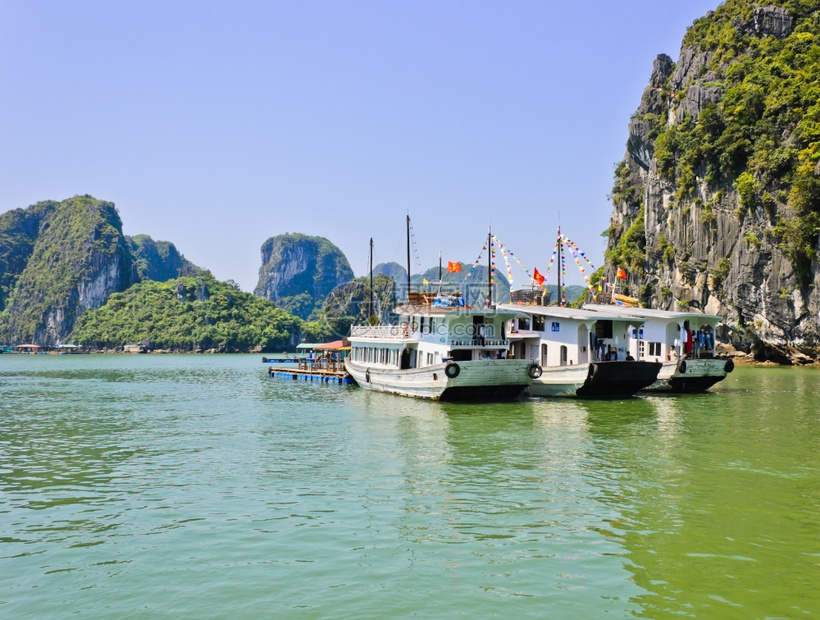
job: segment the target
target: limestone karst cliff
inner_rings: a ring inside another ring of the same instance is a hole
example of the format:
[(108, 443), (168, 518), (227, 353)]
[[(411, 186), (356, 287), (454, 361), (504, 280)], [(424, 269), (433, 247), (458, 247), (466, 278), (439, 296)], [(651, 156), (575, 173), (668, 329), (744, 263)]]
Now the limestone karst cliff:
[(60, 203), (39, 203), (26, 210), (17, 210), (3, 215), (15, 223), (27, 223), (5, 231), (15, 240), (10, 245), (2, 244), (9, 251), (5, 262), (14, 269), (4, 275), (4, 280), (13, 285), (6, 299), (6, 306), (0, 319), (0, 340), (13, 343), (26, 342), (49, 345), (60, 341), (72, 331), (76, 319), (86, 310), (101, 306), (112, 292), (124, 290), (137, 280), (135, 263), (122, 232), (122, 222), (113, 204), (97, 200), (89, 196), (76, 196)]
[(327, 296), (334, 288), (351, 280), (353, 273), (348, 261), (339, 248), (325, 238), (295, 233), (280, 235), (268, 239), (261, 247), (262, 265), (259, 271), (259, 279), (254, 294), (269, 299), (285, 310), (306, 319), (321, 308)]
[(121, 292), (139, 280), (165, 280), (208, 273), (186, 260), (172, 243), (154, 240), (144, 234), (131, 238), (123, 235), (121, 218), (113, 204), (85, 195), (62, 201), (46, 201), (0, 214), (0, 343), (17, 344), (21, 342), (49, 345), (64, 340), (71, 332), (78, 317), (87, 311), (102, 306), (113, 293)]
[(820, 1), (759, 3), (746, 0), (728, 0), (689, 27), (676, 64), (666, 54), (656, 57), (648, 85), (630, 122), (625, 158), (616, 168), (612, 199), (613, 207), (604, 274), (612, 282), (618, 266), (627, 271), (626, 291), (651, 307), (667, 309), (697, 308), (726, 317), (720, 336), (734, 343), (753, 347), (759, 359), (785, 357), (795, 347), (816, 357), (820, 345), (818, 279), (818, 234), (820, 222)]

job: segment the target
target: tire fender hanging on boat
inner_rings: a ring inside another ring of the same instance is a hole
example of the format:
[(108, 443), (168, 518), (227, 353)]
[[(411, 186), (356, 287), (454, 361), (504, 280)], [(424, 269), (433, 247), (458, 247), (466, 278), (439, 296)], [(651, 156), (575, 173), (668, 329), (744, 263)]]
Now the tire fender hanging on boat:
[(543, 370), (541, 366), (537, 364), (531, 364), (527, 370), (528, 375), (531, 379), (535, 379), (539, 378), (542, 374)]
[(685, 360), (681, 360), (678, 366), (678, 370), (681, 374), (685, 374), (686, 372), (687, 365)]
[(724, 366), (724, 369), (727, 374), (732, 372), (734, 369), (734, 365), (735, 367), (733, 360), (729, 359), (730, 360), (727, 360)]
[(447, 377), (453, 379), (457, 377), (460, 373), (460, 368), (458, 364), (454, 362), (449, 362), (445, 367), (444, 371)]

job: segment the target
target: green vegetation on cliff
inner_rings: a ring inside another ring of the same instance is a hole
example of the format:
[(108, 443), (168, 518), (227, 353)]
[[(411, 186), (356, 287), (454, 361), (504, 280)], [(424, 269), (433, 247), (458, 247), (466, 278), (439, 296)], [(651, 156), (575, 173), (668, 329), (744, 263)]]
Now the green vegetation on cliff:
[(161, 282), (180, 277), (204, 275), (204, 271), (186, 259), (177, 249), (173, 243), (166, 241), (154, 240), (150, 236), (142, 234), (127, 238), (136, 261), (138, 274), (141, 280), (149, 279)]
[(351, 326), (355, 324), (364, 324), (369, 320), (375, 323), (390, 324), (398, 318), (390, 312), (397, 305), (395, 280), (391, 277), (383, 274), (373, 276), (373, 308), (370, 307), (370, 277), (359, 277), (336, 288), (328, 296), (321, 313), (323, 320), (338, 338), (349, 336)]
[[(668, 124), (666, 115), (648, 113), (643, 120), (650, 122), (658, 173), (675, 184), (677, 202), (697, 199), (699, 181), (714, 191), (728, 188), (738, 193), (737, 217), (759, 209), (768, 216), (771, 226), (768, 232), (779, 243), (805, 286), (811, 279), (820, 222), (820, 42), (820, 0), (787, 0), (773, 1), (727, 0), (709, 15), (695, 22), (685, 36), (684, 47), (699, 55), (703, 65), (697, 73), (699, 93), (711, 93), (695, 118), (685, 111), (676, 123)], [(686, 110), (691, 91), (686, 88), (675, 90), (674, 75), (669, 76), (659, 95), (666, 104)], [(622, 193), (621, 180), (616, 171), (616, 191)]]
[(301, 337), (313, 341), (328, 338), (330, 333), (316, 324), (309, 324), (275, 306), (272, 302), (238, 290), (229, 284), (205, 277), (185, 277), (165, 282), (147, 281), (136, 284), (124, 292), (112, 294), (104, 307), (87, 312), (79, 321), (71, 337), (74, 342), (98, 348), (116, 348), (132, 342), (150, 341), (155, 348), (182, 351), (191, 351), (215, 349), (221, 351), (245, 351), (259, 346), (264, 351), (278, 351), (292, 349)]
[(0, 340), (54, 342), (72, 328), (76, 317), (88, 307), (95, 307), (103, 302), (110, 289), (123, 290), (135, 280), (133, 260), (123, 237), (121, 220), (113, 204), (97, 200), (87, 195), (74, 197), (58, 204), (40, 203), (30, 212), (33, 218), (54, 208), (54, 212), (43, 226), (28, 252), (26, 235), (18, 235), (12, 248), (23, 268), (7, 301), (1, 328)]
[(25, 209), (17, 209), (0, 214), (0, 313), (6, 308), (7, 301), (16, 287), (19, 278), (25, 268), (34, 248), (35, 243), (42, 229), (54, 215), (59, 203), (52, 201), (44, 201)]

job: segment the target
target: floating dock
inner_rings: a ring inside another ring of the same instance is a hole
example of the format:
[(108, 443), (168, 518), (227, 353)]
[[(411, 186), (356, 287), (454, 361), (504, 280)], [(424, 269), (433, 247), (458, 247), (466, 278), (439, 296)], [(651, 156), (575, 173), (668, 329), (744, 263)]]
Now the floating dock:
[(299, 364), (298, 368), (277, 367), (273, 366), (268, 367), (268, 371), (269, 377), (273, 378), (296, 381), (343, 384), (354, 384), (355, 382), (351, 376), (343, 369), (323, 367), (311, 368), (306, 364)]

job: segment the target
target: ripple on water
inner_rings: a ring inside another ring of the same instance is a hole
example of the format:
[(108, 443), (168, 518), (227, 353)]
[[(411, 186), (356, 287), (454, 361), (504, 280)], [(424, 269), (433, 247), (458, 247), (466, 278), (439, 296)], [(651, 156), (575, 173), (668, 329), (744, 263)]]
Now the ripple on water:
[(370, 393), (356, 388), (270, 380), (256, 356), (0, 356), (0, 609), (6, 617), (239, 616), (371, 617), (456, 614), (576, 617), (619, 616), (761, 617), (819, 613), (820, 541), (816, 521), (820, 484), (815, 374), (739, 369), (709, 394), (691, 397), (644, 397), (614, 401), (528, 399), (508, 404), (437, 404)]

